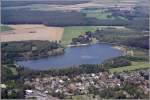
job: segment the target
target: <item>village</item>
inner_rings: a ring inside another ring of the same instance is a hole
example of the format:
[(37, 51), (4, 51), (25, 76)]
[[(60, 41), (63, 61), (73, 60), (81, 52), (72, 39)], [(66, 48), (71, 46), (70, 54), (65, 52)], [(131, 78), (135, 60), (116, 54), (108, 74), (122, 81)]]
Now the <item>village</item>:
[(43, 0), (2, 0), (1, 4), (2, 8), (1, 13), (1, 21), (2, 25), (0, 26), (1, 32), (0, 31), (1, 39), (1, 71), (1, 99), (26, 99), (49, 100), (58, 100), (62, 99), (67, 100), (91, 100), (114, 99), (149, 99), (150, 88), (149, 85), (149, 43), (149, 0)]
[[(137, 86), (137, 89), (144, 93), (146, 95), (148, 95), (149, 91), (149, 80), (148, 82), (149, 76), (148, 71), (142, 70), (137, 70), (139, 71), (135, 71), (128, 73), (123, 72), (121, 73), (115, 74), (111, 74), (107, 72), (101, 72), (94, 74), (95, 73), (87, 74), (82, 74), (74, 77), (64, 76), (54, 76), (38, 77), (29, 79), (25, 79), (25, 83), (24, 84), (29, 86), (30, 88), (25, 90), (26, 93), (25, 98), (38, 98), (36, 99), (44, 98), (51, 99), (55, 97), (56, 98), (61, 98), (69, 96), (80, 95), (86, 95), (91, 93), (90, 88), (93, 88), (97, 90), (97, 91), (101, 91), (107, 88), (109, 88), (122, 87), (125, 81), (129, 82), (129, 83)], [(124, 91), (123, 92), (126, 97), (130, 97), (131, 96), (128, 92)]]

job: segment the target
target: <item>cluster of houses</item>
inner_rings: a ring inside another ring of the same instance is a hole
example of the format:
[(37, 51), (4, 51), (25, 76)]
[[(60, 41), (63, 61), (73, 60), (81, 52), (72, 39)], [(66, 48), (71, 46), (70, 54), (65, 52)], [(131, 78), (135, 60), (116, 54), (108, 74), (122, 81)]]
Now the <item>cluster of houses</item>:
[(87, 32), (84, 34), (80, 35), (76, 38), (74, 38), (72, 39), (72, 43), (70, 43), (74, 45), (75, 43), (76, 45), (79, 44), (87, 44), (91, 42), (92, 42), (92, 33), (91, 32)]
[(54, 76), (38, 77), (29, 79), (25, 79), (25, 84), (31, 87), (30, 89), (25, 90), (26, 94), (25, 98), (34, 98), (32, 97), (39, 98), (49, 98), (49, 99), (53, 98), (53, 94), (62, 94), (66, 96), (81, 95), (85, 95), (90, 93), (90, 88), (93, 87), (97, 90), (100, 91), (101, 91), (106, 88), (110, 87), (114, 88), (115, 87), (121, 87), (123, 83), (124, 80), (128, 81), (128, 82), (136, 85), (142, 91), (146, 94), (150, 93), (149, 92), (149, 82), (148, 80), (149, 76), (148, 71), (142, 70), (138, 71), (136, 71), (129, 73), (121, 72), (123, 73), (115, 74), (111, 74), (107, 72), (103, 72), (87, 74), (82, 74), (74, 77), (64, 76)]

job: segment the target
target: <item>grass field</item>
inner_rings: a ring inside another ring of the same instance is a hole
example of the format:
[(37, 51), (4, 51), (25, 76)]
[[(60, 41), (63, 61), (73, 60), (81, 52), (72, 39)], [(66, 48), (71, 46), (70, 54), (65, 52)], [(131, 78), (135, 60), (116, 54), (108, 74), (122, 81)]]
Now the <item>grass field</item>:
[(114, 19), (114, 17), (109, 17), (111, 18), (107, 17), (112, 15), (109, 13), (104, 13), (100, 11), (98, 12), (90, 12), (86, 13), (86, 16), (89, 17), (93, 17), (99, 19)]
[(0, 26), (0, 32), (3, 32), (12, 30), (14, 29), (10, 27), (5, 25), (1, 25), (3, 26)]
[(112, 73), (116, 72), (119, 73), (117, 72), (130, 71), (140, 69), (148, 68), (149, 67), (149, 63), (147, 62), (132, 62), (132, 65), (131, 66), (127, 66), (116, 68), (109, 69), (110, 72)]
[(113, 17), (115, 16), (111, 16), (111, 13), (99, 11), (100, 12), (88, 12), (86, 13), (86, 17), (96, 18), (101, 20), (102, 19), (126, 19), (123, 17), (119, 16)]
[(84, 9), (79, 12), (87, 14), (86, 15), (86, 17), (88, 17), (100, 19), (114, 19), (114, 17), (110, 15), (112, 14), (108, 12), (107, 12), (104, 10), (98, 8), (96, 9), (88, 8), (90, 9)]
[(62, 43), (63, 45), (67, 45), (73, 40), (71, 39), (77, 37), (82, 34), (83, 34), (88, 31), (95, 31), (96, 29), (102, 27), (100, 26), (72, 26), (70, 27), (65, 27), (64, 30), (62, 39)]

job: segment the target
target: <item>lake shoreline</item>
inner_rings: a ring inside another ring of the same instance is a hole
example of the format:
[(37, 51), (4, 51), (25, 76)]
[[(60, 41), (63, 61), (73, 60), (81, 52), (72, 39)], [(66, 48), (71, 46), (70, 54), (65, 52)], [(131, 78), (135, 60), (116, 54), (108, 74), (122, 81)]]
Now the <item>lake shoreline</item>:
[[(33, 60), (29, 61), (31, 60), (17, 62), (15, 62), (21, 66), (27, 66), (34, 69), (35, 67), (35, 66), (40, 69), (42, 68), (42, 69), (46, 70), (48, 67), (48, 69), (52, 67), (57, 68), (58, 65), (58, 68), (64, 68), (69, 67), (76, 66), (84, 64), (99, 64), (105, 60), (110, 59), (108, 58), (114, 57), (121, 56), (123, 53), (119, 50), (112, 48), (112, 45), (109, 45), (105, 43), (93, 43), (91, 44), (84, 44), (72, 47), (66, 47), (65, 50), (66, 48), (64, 55), (59, 55), (55, 57), (55, 56), (42, 59)], [(81, 48), (77, 46), (82, 46)], [(42, 66), (44, 67), (39, 67)], [(90, 46), (87, 46), (88, 45)]]
[(64, 54), (65, 52), (64, 50), (67, 48), (71, 48), (71, 47), (82, 47), (82, 46), (89, 46), (89, 45), (94, 45), (94, 44), (109, 44), (112, 45), (112, 47), (113, 49), (117, 49), (117, 50), (123, 51), (124, 53), (125, 49), (123, 48), (124, 47), (117, 44), (117, 43), (109, 43), (109, 42), (94, 42), (94, 43), (93, 42), (92, 43), (86, 43), (87, 44), (67, 45), (66, 47), (64, 47), (64, 50), (63, 50), (64, 52), (63, 53), (55, 54), (55, 55), (43, 55), (43, 56), (35, 56), (31, 58), (17, 58), (17, 59), (16, 58), (14, 62), (15, 62), (16, 65), (16, 62), (18, 62), (18, 61), (29, 61), (29, 60), (38, 60), (38, 59), (42, 59), (42, 58), (54, 57), (54, 56), (58, 56)]
[(124, 52), (126, 52), (126, 48), (124, 46), (117, 43), (103, 42), (96, 42), (92, 43), (78, 44), (70, 45), (70, 44), (65, 47), (77, 47), (90, 45), (97, 44), (108, 44), (112, 45), (112, 48), (123, 51)]

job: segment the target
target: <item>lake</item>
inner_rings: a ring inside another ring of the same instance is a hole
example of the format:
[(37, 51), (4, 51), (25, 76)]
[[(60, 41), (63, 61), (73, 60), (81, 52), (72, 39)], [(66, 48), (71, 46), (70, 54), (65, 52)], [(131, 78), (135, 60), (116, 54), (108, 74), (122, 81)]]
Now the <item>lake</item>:
[(37, 60), (19, 61), (16, 63), (24, 67), (31, 68), (29, 69), (42, 70), (46, 70), (52, 68), (60, 68), (65, 67), (76, 66), (82, 64), (99, 64), (105, 60), (111, 58), (111, 57), (115, 57), (119, 56), (123, 54), (123, 52), (119, 50), (113, 48), (113, 46), (109, 44), (97, 43), (99, 44), (94, 44), (90, 45), (75, 47), (69, 47), (65, 49), (65, 53), (61, 55), (54, 56), (46, 58), (37, 59)]

